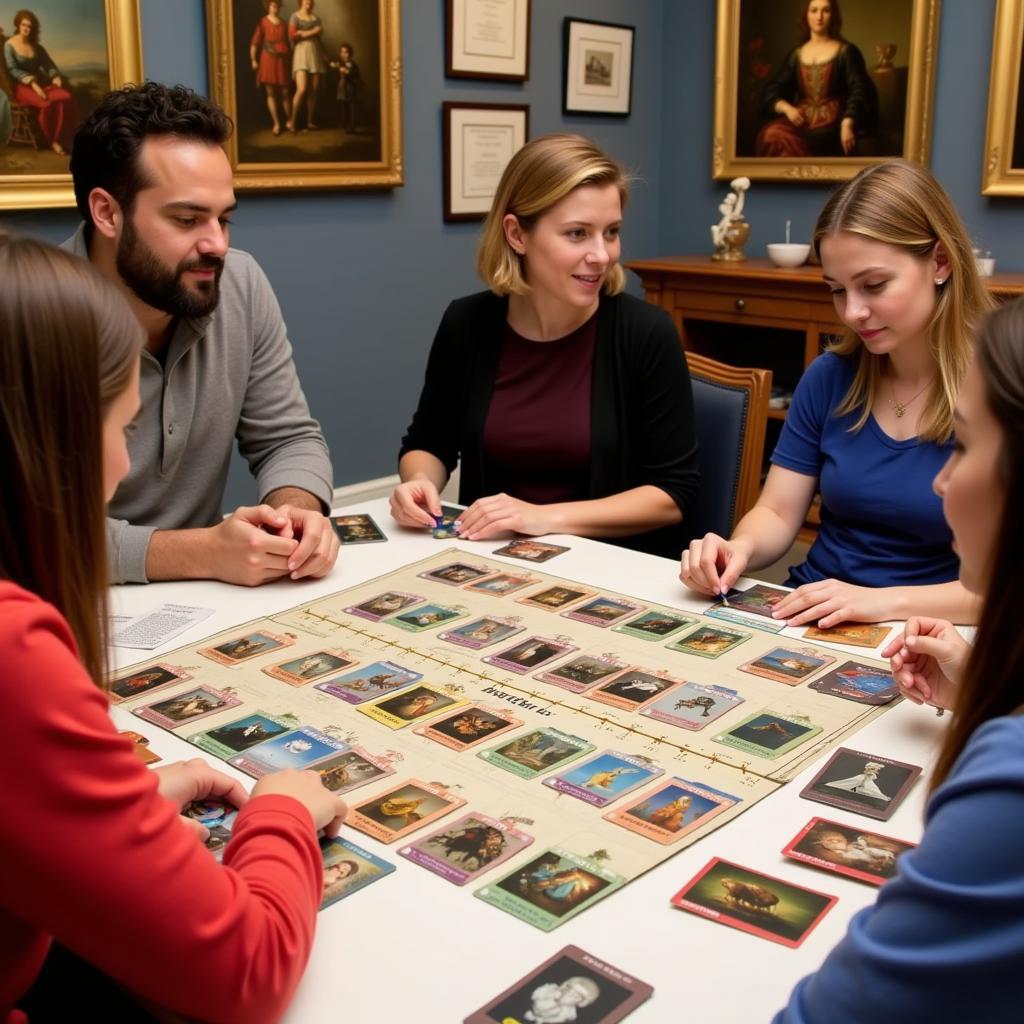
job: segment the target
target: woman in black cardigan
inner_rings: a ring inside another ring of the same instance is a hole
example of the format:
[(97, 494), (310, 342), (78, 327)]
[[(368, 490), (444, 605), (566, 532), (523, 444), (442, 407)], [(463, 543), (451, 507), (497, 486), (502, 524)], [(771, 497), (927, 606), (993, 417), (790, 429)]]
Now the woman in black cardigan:
[(433, 342), (419, 405), (402, 443), (399, 465), (401, 480), (391, 499), (392, 515), (402, 525), (431, 527), (440, 510), (439, 492), (461, 459), (461, 537), (482, 540), (509, 531), (535, 536), (548, 533), (579, 534), (674, 557), (686, 539), (685, 512), (697, 489), (698, 467), (690, 382), (678, 334), (666, 312), (622, 293), (626, 277), (619, 263), (621, 219), (628, 186), (622, 169), (587, 139), (574, 135), (547, 135), (529, 143), (514, 155), (503, 176), (483, 231), (477, 267), (489, 290), (450, 303)]

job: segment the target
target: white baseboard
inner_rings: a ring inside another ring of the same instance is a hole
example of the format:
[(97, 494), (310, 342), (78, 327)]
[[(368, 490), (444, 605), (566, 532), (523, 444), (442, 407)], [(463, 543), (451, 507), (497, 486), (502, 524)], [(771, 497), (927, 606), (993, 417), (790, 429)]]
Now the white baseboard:
[[(337, 508), (389, 496), (393, 489), (401, 481), (397, 473), (388, 476), (335, 487), (333, 494), (333, 507)], [(459, 487), (459, 471), (457, 467), (441, 495), (445, 500), (456, 501)]]

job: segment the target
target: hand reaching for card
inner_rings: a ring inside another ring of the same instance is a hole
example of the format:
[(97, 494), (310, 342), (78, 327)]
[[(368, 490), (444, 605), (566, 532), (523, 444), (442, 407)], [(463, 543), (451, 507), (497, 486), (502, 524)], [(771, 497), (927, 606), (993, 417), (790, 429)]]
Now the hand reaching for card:
[(435, 517), (441, 515), (441, 502), (438, 490), (432, 481), (421, 479), (404, 481), (395, 487), (390, 499), (390, 511), (395, 521), (404, 526), (433, 528), (435, 524)]
[[(203, 758), (194, 758), (187, 761), (172, 763), (152, 770), (158, 781), (158, 791), (181, 810), (195, 801), (210, 798), (221, 799), (236, 807), (242, 807), (249, 798), (243, 786), (236, 780), (213, 768)], [(209, 831), (197, 820), (182, 815), (182, 820), (204, 842)]]
[(950, 621), (924, 618), (911, 618), (907, 622), (903, 633), (883, 649), (882, 656), (890, 659), (894, 679), (905, 697), (917, 704), (927, 703), (939, 708), (950, 709), (954, 706), (958, 687), (970, 653), (970, 647)]
[(467, 508), (460, 518), (459, 538), (470, 540), (481, 540), (491, 538), (503, 532), (513, 532), (530, 536), (537, 536), (557, 531), (550, 506), (530, 504), (503, 493), (479, 499)]
[(310, 813), (316, 830), (322, 830), (326, 836), (333, 838), (338, 835), (347, 815), (347, 806), (343, 800), (325, 788), (318, 773), (306, 770), (283, 769), (262, 777), (253, 788), (251, 798), (272, 794), (292, 797), (305, 806)]

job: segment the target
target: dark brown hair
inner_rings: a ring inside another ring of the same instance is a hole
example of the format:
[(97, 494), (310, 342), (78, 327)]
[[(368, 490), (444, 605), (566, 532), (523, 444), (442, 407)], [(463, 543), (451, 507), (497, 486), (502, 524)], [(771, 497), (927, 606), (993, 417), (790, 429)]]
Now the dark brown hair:
[[(831, 38), (839, 41), (843, 41), (842, 30), (842, 14), (838, 0), (828, 0), (831, 14), (828, 27), (828, 33)], [(798, 30), (798, 38), (801, 45), (809, 40), (811, 34), (807, 19), (807, 15), (811, 0), (806, 0), (802, 8), (802, 14), (797, 26)]]
[(20, 9), (15, 13), (13, 21), (13, 33), (17, 35), (20, 22), (23, 20), (29, 20), (32, 25), (32, 29), (28, 37), (30, 43), (35, 44), (39, 42), (40, 26), (38, 18), (31, 10), (25, 9)]
[(994, 539), (989, 560), (985, 600), (978, 630), (964, 677), (958, 689), (954, 718), (945, 738), (931, 782), (933, 790), (946, 778), (975, 730), (990, 719), (1015, 712), (1024, 703), (1024, 631), (1020, 627), (1020, 609), (1024, 596), (1024, 533), (1019, 525), (1024, 506), (1024, 299), (1016, 299), (993, 312), (982, 322), (976, 343), (976, 357), (984, 385), (988, 409), (1003, 433), (998, 469), (1005, 494), (998, 533)]
[(104, 413), (129, 383), (142, 345), (142, 330), (120, 293), (85, 261), (37, 240), (0, 233), (0, 432), (0, 577), (18, 584), (54, 605), (70, 623), (83, 665), (98, 684), (104, 683), (107, 564), (103, 478), (102, 422)]

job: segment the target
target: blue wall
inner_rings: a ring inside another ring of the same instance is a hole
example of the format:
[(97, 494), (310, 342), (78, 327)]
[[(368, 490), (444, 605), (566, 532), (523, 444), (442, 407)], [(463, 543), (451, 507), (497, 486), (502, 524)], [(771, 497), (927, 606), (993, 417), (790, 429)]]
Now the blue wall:
[[(942, 6), (932, 139), (931, 167), (948, 190), (977, 246), (994, 252), (998, 270), (1024, 271), (1024, 248), (1019, 241), (1024, 230), (1024, 203), (1017, 199), (983, 197), (980, 192), (989, 82), (989, 69), (996, 0), (948, 0)], [(660, 255), (709, 252), (709, 225), (718, 220), (717, 207), (729, 185), (711, 180), (716, 0), (689, 0), (685, 3), (666, 2), (664, 9), (663, 64), (666, 70), (662, 102), (663, 132)], [(746, 199), (745, 213), (752, 225), (747, 255), (764, 255), (764, 244), (781, 240), (785, 219), (792, 219), (793, 240), (807, 241), (829, 192), (830, 185), (754, 183)]]
[[(449, 299), (480, 287), (472, 272), (477, 224), (443, 225), (440, 106), (444, 99), (529, 103), (531, 136), (554, 130), (576, 130), (590, 135), (625, 162), (638, 177), (627, 219), (625, 258), (708, 251), (708, 231), (726, 186), (710, 180), (716, 0), (533, 0), (530, 80), (521, 86), (444, 79), (444, 0), (403, 0), (405, 187), (391, 191), (243, 195), (232, 242), (254, 254), (269, 274), (284, 309), (306, 393), (332, 447), (337, 484), (393, 473), (398, 442), (416, 399), (434, 326)], [(948, 188), (978, 244), (995, 252), (1000, 270), (1024, 270), (1024, 251), (1015, 243), (1024, 228), (1024, 203), (979, 195), (995, 0), (950, 0), (943, 7), (931, 164)], [(562, 19), (567, 15), (636, 25), (632, 115), (627, 120), (561, 114)], [(149, 77), (206, 89), (205, 31), (202, 0), (142, 0), (145, 67)], [(751, 254), (778, 237), (782, 222), (791, 217), (795, 237), (807, 237), (827, 194), (827, 186), (754, 184), (746, 208), (752, 223)], [(4, 215), (3, 222), (53, 241), (63, 240), (77, 225), (72, 210)], [(235, 466), (228, 497), (232, 504), (253, 500), (247, 473)]]

